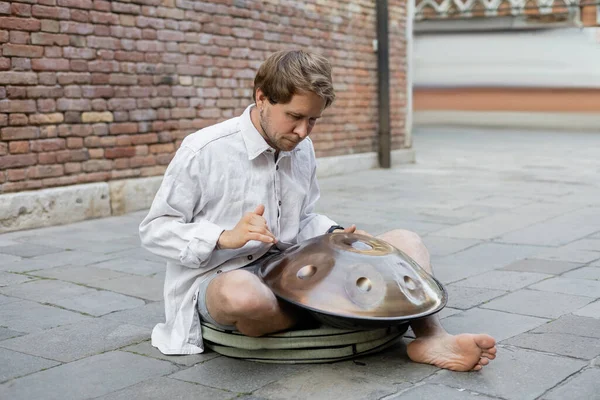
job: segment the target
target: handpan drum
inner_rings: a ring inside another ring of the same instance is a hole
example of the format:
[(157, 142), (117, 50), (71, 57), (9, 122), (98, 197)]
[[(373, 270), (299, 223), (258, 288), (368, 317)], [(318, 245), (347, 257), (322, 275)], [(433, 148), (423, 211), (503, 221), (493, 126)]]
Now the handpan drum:
[(332, 233), (313, 238), (294, 246), (271, 258), (258, 269), (258, 276), (274, 293), (278, 298), (308, 311), (317, 319), (327, 325), (343, 329), (369, 329), (406, 324), (411, 320), (424, 317), (439, 312), (447, 303), (447, 293), (444, 287), (406, 254), (382, 240), (360, 234)]

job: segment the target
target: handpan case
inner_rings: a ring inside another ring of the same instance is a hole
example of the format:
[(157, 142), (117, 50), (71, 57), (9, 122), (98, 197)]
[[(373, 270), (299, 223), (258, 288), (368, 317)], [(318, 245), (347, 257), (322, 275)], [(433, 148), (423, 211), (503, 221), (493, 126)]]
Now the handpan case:
[(273, 257), (258, 268), (257, 275), (274, 293), (278, 298), (306, 310), (322, 323), (340, 329), (372, 329), (406, 324), (411, 320), (424, 317), (440, 311), (447, 304), (447, 293), (442, 284), (424, 270), (406, 254), (382, 240), (373, 237), (351, 233), (332, 233), (313, 238), (296, 245)]

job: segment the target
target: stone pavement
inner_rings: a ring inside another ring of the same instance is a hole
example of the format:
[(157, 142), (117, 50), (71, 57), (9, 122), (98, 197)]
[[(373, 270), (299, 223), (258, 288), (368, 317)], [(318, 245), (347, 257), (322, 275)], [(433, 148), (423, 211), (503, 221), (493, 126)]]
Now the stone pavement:
[(322, 198), (319, 208), (342, 224), (357, 223), (360, 228), (376, 233), (400, 226), (420, 233), (431, 250), (434, 269), (449, 291), (449, 306), (442, 311), (443, 323), (451, 333), (470, 331), (491, 333), (499, 342), (498, 358), (480, 373), (454, 373), (408, 362), (403, 344), (383, 354), (335, 364), (300, 366), (264, 365), (224, 358), (210, 352), (193, 356), (171, 357), (160, 355), (148, 342), (151, 327), (163, 319), (161, 292), (165, 262), (141, 249), (136, 229), (145, 212), (63, 226), (0, 235), (0, 383), (0, 399), (232, 399), (432, 399), (600, 399), (600, 135), (591, 134), (431, 129), (416, 132), (414, 140), (419, 162), (389, 170), (376, 170), (321, 180)]

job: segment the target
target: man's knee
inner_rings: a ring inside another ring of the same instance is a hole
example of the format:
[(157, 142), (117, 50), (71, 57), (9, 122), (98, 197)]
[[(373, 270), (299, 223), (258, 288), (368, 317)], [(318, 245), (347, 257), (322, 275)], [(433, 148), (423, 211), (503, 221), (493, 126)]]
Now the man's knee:
[(229, 272), (223, 275), (221, 282), (214, 282), (218, 285), (214, 294), (214, 302), (218, 302), (218, 308), (227, 315), (238, 316), (246, 316), (250, 315), (257, 316), (267, 315), (275, 310), (277, 305), (275, 296), (268, 289), (256, 276), (246, 271), (238, 271)]
[(409, 248), (418, 248), (425, 247), (424, 243), (421, 237), (416, 233), (411, 231), (401, 229), (397, 229), (384, 233), (378, 237), (400, 248), (404, 247)]

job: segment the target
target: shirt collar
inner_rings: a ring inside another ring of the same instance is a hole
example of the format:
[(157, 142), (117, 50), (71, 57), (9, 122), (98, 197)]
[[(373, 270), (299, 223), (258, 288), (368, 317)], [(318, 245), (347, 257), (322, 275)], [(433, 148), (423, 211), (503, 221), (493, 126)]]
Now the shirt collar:
[[(275, 153), (275, 149), (271, 148), (253, 124), (250, 116), (250, 112), (255, 105), (252, 104), (246, 108), (240, 119), (240, 125), (242, 136), (246, 146), (249, 161), (254, 159), (264, 152)], [(293, 153), (299, 150), (299, 145), (293, 151), (281, 151), (279, 154), (279, 158), (291, 155)]]

